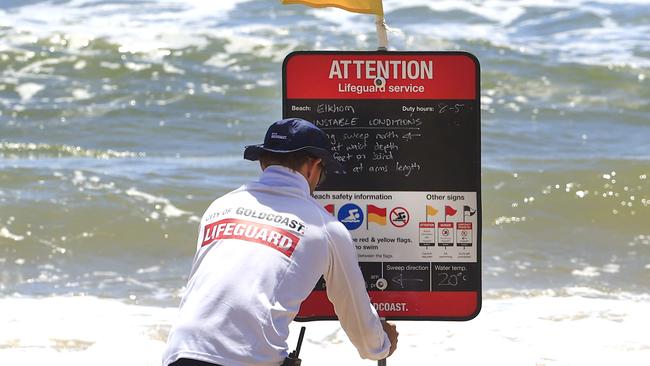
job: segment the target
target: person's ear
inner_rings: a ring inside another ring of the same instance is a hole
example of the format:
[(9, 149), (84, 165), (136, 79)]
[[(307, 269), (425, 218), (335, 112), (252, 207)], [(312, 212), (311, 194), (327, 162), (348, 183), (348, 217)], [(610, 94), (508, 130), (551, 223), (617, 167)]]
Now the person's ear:
[(316, 178), (314, 176), (319, 174), (318, 167), (319, 164), (321, 160), (320, 158), (310, 158), (308, 161), (308, 169), (307, 169), (310, 181), (314, 178)]
[(322, 158), (314, 158), (308, 160), (306, 170), (306, 175), (305, 173), (306, 178), (309, 183), (312, 193), (320, 179), (320, 168), (319, 166), (321, 162)]

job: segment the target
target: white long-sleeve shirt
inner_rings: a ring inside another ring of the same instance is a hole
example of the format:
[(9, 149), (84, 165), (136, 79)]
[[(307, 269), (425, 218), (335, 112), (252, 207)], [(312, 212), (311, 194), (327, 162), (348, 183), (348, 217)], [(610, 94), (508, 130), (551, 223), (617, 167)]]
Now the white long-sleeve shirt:
[(228, 366), (279, 365), (287, 355), (289, 326), (298, 312), (301, 303), (310, 293), (321, 276), (324, 275), (328, 297), (333, 304), (342, 327), (362, 357), (377, 360), (388, 356), (390, 342), (369, 299), (357, 260), (357, 255), (349, 233), (345, 227), (327, 212), (311, 197), (307, 180), (300, 174), (281, 166), (271, 166), (264, 170), (258, 181), (243, 186), (215, 200), (202, 217), (195, 256), (185, 295), (181, 302), (178, 319), (171, 330), (162, 364), (167, 365), (180, 358), (189, 358)]

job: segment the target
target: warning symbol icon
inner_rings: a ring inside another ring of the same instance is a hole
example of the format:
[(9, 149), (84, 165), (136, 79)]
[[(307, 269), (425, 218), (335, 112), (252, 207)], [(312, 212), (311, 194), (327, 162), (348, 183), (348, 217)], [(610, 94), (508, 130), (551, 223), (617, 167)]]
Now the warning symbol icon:
[(454, 226), (452, 222), (442, 222), (438, 224), (438, 246), (449, 247), (454, 245), (454, 234), (453, 230)]
[(473, 237), (472, 222), (460, 222), (456, 224), (456, 226), (458, 239), (457, 246), (464, 247), (471, 247), (473, 243)]
[(393, 226), (400, 228), (406, 226), (408, 223), (410, 218), (409, 213), (405, 208), (401, 207), (396, 207), (391, 210), (390, 215), (390, 221)]

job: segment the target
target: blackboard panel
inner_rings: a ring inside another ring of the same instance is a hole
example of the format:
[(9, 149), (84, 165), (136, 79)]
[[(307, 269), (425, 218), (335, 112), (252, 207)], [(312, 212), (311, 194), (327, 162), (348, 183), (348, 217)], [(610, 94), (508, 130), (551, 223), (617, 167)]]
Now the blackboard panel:
[(420, 191), (432, 190), (447, 191), (472, 191), (480, 173), (475, 167), (481, 163), (477, 160), (480, 147), (474, 141), (480, 130), (475, 120), (479, 105), (467, 100), (383, 100), (379, 103), (372, 100), (356, 100), (352, 101), (291, 99), (286, 102), (284, 116), (299, 117), (311, 121), (326, 132), (332, 143), (336, 158), (344, 165), (348, 174), (344, 176), (330, 175), (321, 190), (397, 190)]
[[(370, 298), (380, 315), (392, 320), (466, 320), (478, 315), (481, 303), (480, 103), (478, 60), (470, 54), (458, 52), (295, 52), (286, 57), (283, 67), (283, 118), (298, 117), (311, 121), (327, 133), (336, 157), (346, 168), (346, 175), (329, 175), (325, 183), (313, 194), (326, 210), (339, 219), (351, 233)], [(326, 296), (326, 283), (321, 279), (302, 306), (296, 320), (305, 321), (337, 318)]]

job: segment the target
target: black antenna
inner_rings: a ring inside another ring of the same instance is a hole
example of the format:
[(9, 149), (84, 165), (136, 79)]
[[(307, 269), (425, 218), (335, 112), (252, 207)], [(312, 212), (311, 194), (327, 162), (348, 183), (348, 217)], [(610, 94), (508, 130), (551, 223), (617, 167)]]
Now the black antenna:
[(283, 361), (285, 362), (281, 365), (284, 366), (299, 366), (301, 365), (301, 361), (299, 358), (301, 347), (303, 341), (306, 328), (305, 326), (301, 327), (301, 328), (296, 349), (288, 355), (288, 357)]
[(300, 353), (301, 347), (306, 329), (306, 327), (304, 326), (302, 326), (300, 332), (297, 345), (295, 352), (294, 350), (296, 358), (298, 358), (298, 357)]

